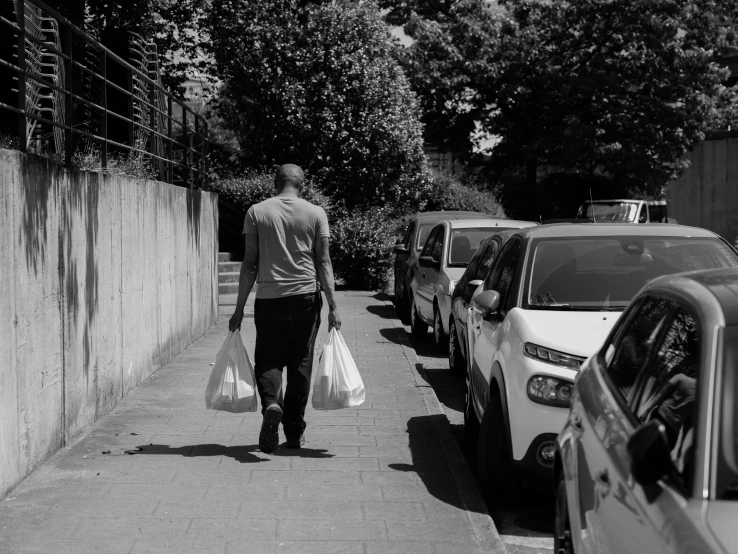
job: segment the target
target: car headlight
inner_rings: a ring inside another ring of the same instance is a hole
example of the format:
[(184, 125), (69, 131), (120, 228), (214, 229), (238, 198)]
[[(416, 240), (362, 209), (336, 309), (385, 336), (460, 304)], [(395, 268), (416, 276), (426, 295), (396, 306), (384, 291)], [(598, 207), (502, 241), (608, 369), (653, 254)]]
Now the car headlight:
[(533, 402), (556, 407), (569, 407), (573, 384), (569, 381), (547, 376), (537, 375), (531, 378), (528, 382), (527, 389), (528, 396)]
[(530, 343), (526, 343), (524, 349), (525, 355), (531, 358), (575, 370), (578, 370), (585, 359), (583, 358), (559, 352)]

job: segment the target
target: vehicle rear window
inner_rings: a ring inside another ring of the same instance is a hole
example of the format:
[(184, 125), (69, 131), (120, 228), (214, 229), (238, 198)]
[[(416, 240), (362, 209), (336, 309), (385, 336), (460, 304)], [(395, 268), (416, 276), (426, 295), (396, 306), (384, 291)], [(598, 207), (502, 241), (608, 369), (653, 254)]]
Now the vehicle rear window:
[(619, 236), (601, 237), (573, 237), (535, 240), (531, 242), (529, 260), (525, 279), (524, 307), (532, 309), (568, 309), (591, 310), (623, 309), (641, 287), (654, 278), (664, 275), (697, 269), (738, 268), (738, 255), (722, 241), (716, 238)]
[(449, 267), (467, 267), (477, 249), (484, 239), (495, 233), (505, 231), (511, 229), (504, 227), (484, 227), (482, 228), (472, 228), (454, 229), (451, 233), (451, 240), (449, 241), (448, 264)]
[(598, 222), (634, 222), (636, 219), (636, 214), (638, 207), (638, 203), (632, 202), (597, 202), (596, 204), (588, 203), (583, 206), (584, 209), (578, 214), (578, 218), (591, 220), (593, 219)]

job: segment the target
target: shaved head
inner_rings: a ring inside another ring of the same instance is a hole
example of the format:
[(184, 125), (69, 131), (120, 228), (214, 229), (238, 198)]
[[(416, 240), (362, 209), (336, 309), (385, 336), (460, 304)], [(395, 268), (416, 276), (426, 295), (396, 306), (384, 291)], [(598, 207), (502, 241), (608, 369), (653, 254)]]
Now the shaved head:
[(299, 166), (292, 164), (285, 164), (278, 167), (275, 177), (275, 185), (278, 192), (282, 190), (286, 187), (290, 187), (299, 191), (304, 180), (304, 175), (303, 171)]

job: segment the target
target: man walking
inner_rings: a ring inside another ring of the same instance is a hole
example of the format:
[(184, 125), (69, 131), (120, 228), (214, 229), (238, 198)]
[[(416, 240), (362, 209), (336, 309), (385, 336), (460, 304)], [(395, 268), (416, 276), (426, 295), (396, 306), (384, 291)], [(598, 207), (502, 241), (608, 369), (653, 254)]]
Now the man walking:
[[(299, 198), (304, 176), (302, 169), (295, 165), (287, 164), (279, 167), (275, 177), (276, 196), (253, 206), (248, 210), (244, 223), (245, 253), (240, 275), (238, 296), (235, 311), (229, 322), (229, 330), (240, 330), (245, 303), (254, 283), (258, 282), (254, 311), (256, 331), (255, 374), (262, 405), (263, 420), (259, 438), (261, 452), (273, 453), (278, 444), (278, 426), (282, 422), (288, 448), (300, 448), (304, 442), (304, 414), (309, 394), (316, 334), (319, 328), (322, 303), (318, 281), (322, 285), (329, 307), (329, 326), (340, 330), (341, 320), (336, 307), (334, 278), (329, 252), (329, 229), (326, 215), (323, 209)], [(282, 399), (282, 370), (287, 366), (287, 385)]]

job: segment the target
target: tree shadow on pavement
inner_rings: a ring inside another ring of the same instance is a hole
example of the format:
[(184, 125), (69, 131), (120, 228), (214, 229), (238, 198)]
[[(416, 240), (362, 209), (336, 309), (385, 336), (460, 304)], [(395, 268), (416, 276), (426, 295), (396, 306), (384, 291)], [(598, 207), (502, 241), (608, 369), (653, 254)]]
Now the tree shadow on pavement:
[(433, 497), (457, 508), (473, 512), (486, 513), (486, 508), (482, 499), (476, 488), (472, 475), (464, 465), (464, 460), (460, 452), (452, 450), (445, 453), (439, 439), (444, 440), (441, 436), (442, 425), (449, 425), (444, 414), (411, 417), (407, 422), (408, 444), (412, 458), (412, 464), (394, 463), (387, 465), (392, 469), (402, 472), (415, 472), (427, 490)]
[(429, 332), (427, 335), (420, 337), (415, 336), (411, 337), (403, 328), (391, 327), (393, 328), (380, 329), (380, 334), (386, 339), (397, 344), (403, 344), (414, 349), (416, 353), (419, 357), (435, 358), (440, 360), (447, 358), (447, 354), (438, 350), (433, 342), (432, 336)]
[(396, 313), (393, 307), (388, 305), (368, 305), (366, 308), (369, 313), (379, 316), (386, 319), (397, 319)]
[[(149, 444), (151, 445), (141, 445), (125, 452), (130, 455), (177, 455), (185, 457), (199, 457), (222, 456), (229, 457), (240, 463), (256, 463), (269, 461), (269, 459), (256, 456), (254, 452), (261, 453), (257, 445), (224, 446), (219, 444), (202, 444), (177, 447), (171, 447), (167, 445)], [(278, 456), (287, 456), (311, 458), (328, 458), (334, 456), (325, 450), (317, 449), (302, 448), (300, 449), (278, 450), (271, 455)]]

